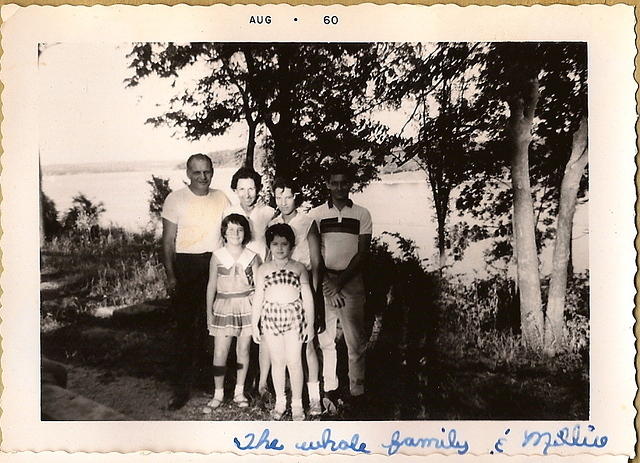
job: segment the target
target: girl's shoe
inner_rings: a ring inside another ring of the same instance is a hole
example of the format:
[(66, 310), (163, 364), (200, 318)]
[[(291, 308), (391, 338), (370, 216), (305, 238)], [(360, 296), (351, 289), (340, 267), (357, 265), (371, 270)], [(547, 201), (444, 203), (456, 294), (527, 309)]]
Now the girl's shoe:
[(305, 420), (305, 416), (303, 408), (301, 406), (299, 407), (292, 407), (292, 420), (295, 421), (303, 421)]
[(286, 404), (285, 400), (276, 400), (275, 407), (271, 410), (270, 415), (272, 420), (278, 420), (282, 419), (286, 409)]
[(322, 414), (322, 410), (320, 401), (318, 400), (311, 400), (309, 404), (309, 415), (314, 416), (318, 416)]
[(206, 406), (202, 408), (202, 413), (207, 414), (211, 413), (215, 409), (219, 408), (223, 401), (214, 397), (213, 399), (208, 402)]
[(247, 398), (242, 394), (238, 394), (233, 398), (233, 402), (240, 408), (245, 408), (249, 407), (249, 403)]

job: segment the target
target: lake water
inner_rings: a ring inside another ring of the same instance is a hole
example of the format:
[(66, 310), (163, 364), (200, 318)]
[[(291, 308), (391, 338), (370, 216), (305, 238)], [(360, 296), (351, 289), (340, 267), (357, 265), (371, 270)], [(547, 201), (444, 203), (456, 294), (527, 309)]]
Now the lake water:
[[(184, 170), (158, 170), (108, 173), (89, 173), (62, 175), (44, 175), (43, 180), (43, 190), (55, 203), (60, 214), (70, 208), (72, 198), (80, 192), (93, 201), (102, 201), (106, 210), (101, 219), (103, 225), (118, 225), (130, 231), (140, 231), (149, 225), (148, 203), (152, 189), (146, 182), (154, 175), (169, 179), (172, 190), (180, 189), (187, 179)], [(376, 236), (385, 231), (398, 233), (415, 241), (419, 248), (421, 258), (428, 259), (427, 264), (435, 264), (437, 260), (435, 213), (431, 205), (430, 191), (420, 171), (384, 176), (382, 180), (372, 183), (361, 192), (351, 195), (354, 201), (370, 210)], [(578, 206), (574, 223), (574, 265), (578, 272), (588, 267), (588, 218), (586, 206)], [(485, 266), (482, 255), (485, 246), (478, 244), (468, 248), (464, 261), (455, 263), (451, 270), (455, 273), (483, 275)], [(235, 196), (228, 186), (235, 168), (219, 168), (215, 170), (212, 187), (223, 190), (233, 202)], [(549, 255), (552, 250), (548, 249), (543, 254), (544, 271), (548, 271)]]

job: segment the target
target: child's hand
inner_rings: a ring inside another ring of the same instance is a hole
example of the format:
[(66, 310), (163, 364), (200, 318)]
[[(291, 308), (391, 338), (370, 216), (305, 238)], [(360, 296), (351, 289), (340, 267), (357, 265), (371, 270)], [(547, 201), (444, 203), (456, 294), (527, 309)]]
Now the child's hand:
[(316, 313), (314, 326), (315, 332), (316, 334), (320, 334), (325, 331), (326, 327), (326, 323), (323, 315), (322, 314), (318, 314)]
[(260, 344), (261, 340), (260, 330), (259, 329), (258, 324), (253, 324), (252, 327), (252, 336), (253, 340), (256, 344)]
[(314, 328), (314, 324), (312, 323), (308, 323), (305, 329), (304, 335), (303, 338), (303, 342), (307, 343), (312, 341), (314, 337), (315, 333)]

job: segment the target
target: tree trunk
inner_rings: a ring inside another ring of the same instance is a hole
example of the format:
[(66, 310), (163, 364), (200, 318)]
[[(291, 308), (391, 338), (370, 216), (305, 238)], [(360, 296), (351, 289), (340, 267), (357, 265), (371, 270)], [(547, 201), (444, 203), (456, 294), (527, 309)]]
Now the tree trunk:
[(541, 350), (543, 346), (543, 316), (537, 251), (535, 235), (535, 226), (529, 172), (529, 164), (528, 153), (532, 135), (533, 118), (539, 95), (539, 87), (537, 79), (532, 79), (529, 83), (526, 93), (510, 102), (509, 137), (512, 144), (511, 149), (511, 170), (514, 194), (514, 228), (517, 259), (517, 276), (520, 293), (521, 324), (524, 345), (536, 350)]
[(254, 167), (254, 156), (256, 143), (255, 139), (257, 127), (257, 121), (251, 121), (247, 117), (247, 122), (249, 130), (248, 136), (246, 153), (244, 163), (245, 167), (253, 169)]
[(446, 258), (445, 235), (445, 228), (444, 219), (441, 224), (439, 217), (438, 220), (438, 240), (439, 262), (439, 270), (441, 271), (445, 268), (446, 264)]
[(279, 116), (279, 122), (276, 124), (277, 130), (272, 132), (272, 136), (274, 141), (274, 153), (275, 175), (287, 178), (294, 178), (295, 166), (291, 165), (291, 147), (290, 140), (292, 128), (292, 115), (291, 111), (293, 90), (294, 72), (292, 68), (293, 62), (293, 47), (289, 44), (282, 44), (279, 48), (278, 58), (279, 86), (279, 91), (277, 105)]
[(432, 192), (434, 196), (434, 203), (436, 212), (436, 216), (438, 228), (437, 233), (438, 238), (439, 264), (439, 270), (442, 272), (446, 265), (446, 221), (448, 210), (448, 204), (449, 192), (445, 188), (441, 186), (440, 189), (432, 188)]
[(567, 284), (571, 283), (573, 279), (574, 274), (573, 255), (573, 223), (571, 223), (570, 237), (571, 237), (569, 245), (569, 256), (567, 266)]
[(572, 153), (565, 169), (561, 185), (559, 210), (558, 215), (552, 269), (545, 324), (545, 351), (553, 356), (563, 344), (564, 313), (567, 282), (567, 273), (570, 257), (572, 224), (574, 216), (580, 180), (588, 160), (587, 119), (583, 116), (579, 127), (573, 137)]

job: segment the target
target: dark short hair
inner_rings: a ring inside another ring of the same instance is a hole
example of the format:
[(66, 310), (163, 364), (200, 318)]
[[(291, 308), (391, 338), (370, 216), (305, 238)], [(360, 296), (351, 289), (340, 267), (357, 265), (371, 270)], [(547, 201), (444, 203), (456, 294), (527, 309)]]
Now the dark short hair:
[(329, 180), (332, 175), (344, 175), (349, 181), (354, 182), (355, 174), (353, 166), (345, 162), (338, 161), (332, 163), (327, 167), (326, 172), (326, 180)]
[(207, 155), (201, 153), (197, 153), (190, 156), (189, 157), (186, 163), (186, 168), (189, 169), (191, 163), (196, 160), (201, 160), (206, 161), (208, 162), (211, 169), (212, 171), (213, 169), (213, 164), (211, 158)]
[(227, 216), (222, 220), (221, 227), (221, 234), (226, 243), (226, 239), (225, 237), (229, 223), (231, 223), (242, 226), (244, 230), (244, 235), (243, 239), (242, 244), (245, 245), (251, 241), (252, 235), (250, 225), (248, 220), (245, 216), (236, 213), (232, 213)]
[(273, 240), (277, 236), (285, 238), (289, 243), (292, 249), (295, 245), (295, 234), (292, 228), (288, 224), (284, 223), (278, 223), (268, 227), (265, 233), (266, 242), (268, 248)]
[(261, 177), (254, 169), (246, 167), (242, 167), (233, 174), (231, 181), (231, 189), (236, 190), (239, 179), (252, 179), (256, 189), (256, 193), (260, 191), (262, 186)]
[(275, 198), (275, 193), (277, 189), (283, 189), (289, 188), (295, 196), (295, 206), (298, 207), (302, 202), (302, 195), (301, 189), (297, 183), (293, 180), (288, 178), (280, 177), (276, 177), (273, 183), (273, 188), (274, 200)]

